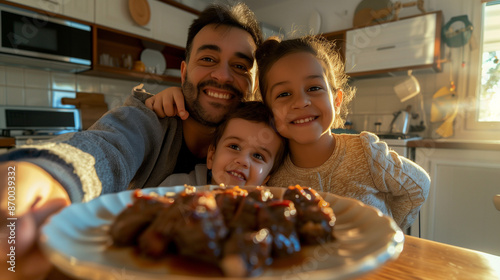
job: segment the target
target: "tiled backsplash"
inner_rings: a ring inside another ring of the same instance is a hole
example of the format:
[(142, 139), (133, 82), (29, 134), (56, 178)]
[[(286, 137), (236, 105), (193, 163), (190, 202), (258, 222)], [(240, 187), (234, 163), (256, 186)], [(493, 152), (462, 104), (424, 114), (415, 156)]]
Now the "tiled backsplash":
[[(109, 108), (113, 108), (120, 105), (130, 93), (133, 87), (139, 84), (139, 82), (95, 77), (86, 75), (44, 71), (6, 66), (0, 66), (0, 105), (15, 105), (36, 106), (59, 107), (61, 97), (75, 97), (76, 92), (84, 92), (103, 93)], [(350, 106), (351, 110), (348, 119), (353, 122), (354, 129), (360, 131), (366, 130), (375, 131), (375, 122), (382, 122), (380, 131), (385, 132), (389, 130), (389, 125), (393, 117), (393, 113), (406, 108), (408, 104), (412, 106), (412, 113), (417, 113), (420, 117), (411, 120), (411, 125), (418, 125), (422, 119), (419, 95), (403, 103), (399, 100), (394, 91), (393, 87), (407, 77), (405, 76), (395, 77), (353, 80), (352, 85), (358, 89), (356, 95)], [(414, 74), (421, 86), (421, 92), (424, 98), (424, 104), (427, 123), (430, 118), (430, 108), (433, 94), (442, 86), (448, 85), (449, 81), (443, 73), (437, 74)], [(169, 86), (154, 84), (146, 84), (145, 87), (148, 92), (155, 94)], [(421, 136), (426, 136), (427, 131)], [(430, 127), (429, 122), (426, 127)]]
[[(138, 85), (140, 82), (96, 77), (86, 75), (57, 72), (53, 72), (7, 66), (0, 66), (0, 105), (28, 106), (59, 107), (61, 103), (60, 99), (64, 97), (74, 98), (77, 92), (103, 93), (109, 108), (113, 108), (122, 104), (126, 97), (130, 94), (133, 87)], [(145, 84), (146, 90), (154, 94), (167, 87), (166, 85), (150, 84)]]
[[(422, 119), (421, 100), (420, 94), (403, 103), (398, 98), (393, 88), (397, 84), (404, 80), (407, 76), (392, 77), (354, 80), (351, 85), (357, 88), (356, 95), (351, 105), (348, 118), (353, 124), (353, 128), (358, 131), (368, 130), (369, 131), (375, 131), (375, 122), (382, 122), (380, 132), (388, 132), (394, 113), (404, 109), (410, 104), (412, 107), (411, 112), (419, 115), (416, 119), (411, 119), (411, 125), (418, 125)], [(433, 94), (442, 86), (447, 85), (449, 80), (443, 77), (441, 73), (418, 74), (414, 73), (414, 75), (420, 83), (421, 93), (424, 99), (424, 109), (426, 112), (426, 117), (427, 127), (430, 127), (429, 121), (430, 117), (430, 110)], [(429, 130), (420, 134), (425, 137)]]

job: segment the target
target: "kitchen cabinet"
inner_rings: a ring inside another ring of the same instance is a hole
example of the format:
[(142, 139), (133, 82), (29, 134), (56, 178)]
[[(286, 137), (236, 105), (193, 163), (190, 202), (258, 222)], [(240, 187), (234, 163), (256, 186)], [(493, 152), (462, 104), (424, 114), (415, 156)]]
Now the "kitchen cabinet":
[(416, 147), (416, 162), (430, 174), (431, 180), (431, 186), (428, 199), (421, 209), (421, 234), (423, 238), (493, 254), (500, 255), (500, 213), (493, 204), (493, 197), (500, 192), (500, 150), (450, 149), (440, 148), (430, 145), (426, 147)]
[[(95, 20), (94, 16), (95, 4), (95, 0), (62, 0), (63, 4), (62, 8), (62, 14), (69, 17), (93, 23)], [(97, 1), (100, 2), (102, 1)]]
[(11, 2), (31, 7), (36, 9), (41, 10), (52, 13), (58, 14), (62, 14), (63, 10), (63, 0), (9, 0), (7, 1)]
[[(134, 34), (142, 36), (151, 38), (153, 33), (151, 20), (144, 26), (138, 25), (133, 19), (129, 11), (128, 0), (107, 0), (105, 1), (96, 1), (95, 6), (95, 23), (104, 26)], [(151, 3), (152, 1), (148, 1), (151, 10)]]
[(197, 15), (166, 4), (158, 1), (152, 1), (152, 13), (153, 37), (154, 39), (181, 47), (185, 47), (189, 27), (194, 19), (197, 18)]
[(38, 10), (49, 12), (49, 15), (54, 14), (59, 14), (67, 16), (76, 19), (82, 20), (88, 22), (94, 22), (94, 8), (95, 0), (8, 0), (11, 2), (34, 8)]
[(441, 37), (442, 15), (441, 11), (437, 11), (420, 15), (404, 18), (397, 21), (390, 22), (366, 27), (347, 30), (345, 35), (346, 45), (345, 57), (346, 59), (346, 71), (351, 77), (355, 77), (418, 69), (429, 69), (435, 71), (441, 71), (441, 64), (440, 60), (441, 54)]

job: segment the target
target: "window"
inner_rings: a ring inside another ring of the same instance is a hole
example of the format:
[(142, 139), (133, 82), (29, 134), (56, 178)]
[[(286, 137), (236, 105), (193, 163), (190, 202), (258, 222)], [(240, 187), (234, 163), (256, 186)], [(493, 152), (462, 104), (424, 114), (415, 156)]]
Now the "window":
[(493, 1), (485, 4), (483, 12), (482, 57), (481, 75), (480, 86), (477, 99), (478, 109), (477, 122), (500, 122), (500, 65), (499, 61), (500, 55), (500, 1)]
[(461, 87), (457, 87), (463, 115), (459, 114), (455, 126), (458, 138), (500, 140), (500, 62), (496, 59), (500, 59), (500, 0), (463, 0), (464, 3), (470, 3), (470, 10), (466, 12), (470, 15), (474, 27), (470, 44), (466, 45), (461, 55), (466, 63), (466, 67), (454, 66), (462, 75), (458, 77), (457, 82), (461, 83)]

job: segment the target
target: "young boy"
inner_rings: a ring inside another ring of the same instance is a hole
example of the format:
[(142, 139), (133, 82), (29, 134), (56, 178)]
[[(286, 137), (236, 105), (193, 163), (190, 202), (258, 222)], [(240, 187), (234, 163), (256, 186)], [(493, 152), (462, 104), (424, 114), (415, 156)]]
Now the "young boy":
[(271, 174), (275, 172), (284, 160), (285, 154), (285, 140), (276, 133), (272, 119), (272, 112), (261, 102), (253, 101), (251, 102), (244, 102), (227, 116), (226, 120), (215, 130), (213, 140), (208, 151), (206, 164), (198, 164), (193, 171), (188, 174), (180, 173), (170, 175), (159, 186), (170, 186), (187, 184), (192, 185), (219, 184), (243, 186), (248, 185), (262, 185), (267, 182)]

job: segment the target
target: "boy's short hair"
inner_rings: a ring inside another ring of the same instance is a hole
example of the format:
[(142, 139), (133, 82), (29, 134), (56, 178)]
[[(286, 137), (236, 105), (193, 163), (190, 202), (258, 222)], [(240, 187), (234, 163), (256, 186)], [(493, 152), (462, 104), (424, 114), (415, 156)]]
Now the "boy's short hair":
[[(217, 127), (213, 134), (212, 145), (216, 148), (230, 120), (237, 118), (257, 123), (263, 123), (270, 127), (282, 143), (275, 157), (274, 163), (269, 175), (272, 175), (278, 169), (285, 159), (287, 148), (286, 141), (287, 140), (280, 136), (275, 127), (273, 115), (271, 110), (266, 105), (259, 101), (249, 101), (240, 103), (240, 105), (230, 112), (228, 114), (225, 120)], [(256, 135), (256, 137), (267, 137), (264, 135)]]
[(206, 26), (210, 24), (223, 25), (237, 27), (248, 32), (257, 46), (261, 44), (263, 40), (262, 31), (254, 13), (250, 10), (246, 4), (242, 3), (238, 3), (234, 5), (212, 4), (210, 5), (202, 11), (198, 18), (193, 21), (189, 28), (186, 46), (186, 61), (189, 61), (193, 41), (198, 32)]

